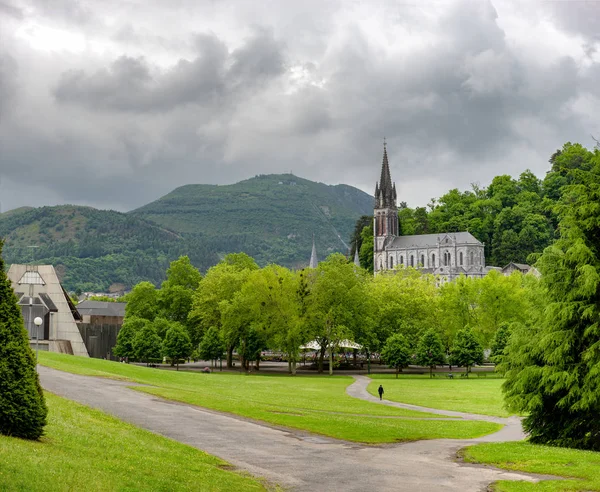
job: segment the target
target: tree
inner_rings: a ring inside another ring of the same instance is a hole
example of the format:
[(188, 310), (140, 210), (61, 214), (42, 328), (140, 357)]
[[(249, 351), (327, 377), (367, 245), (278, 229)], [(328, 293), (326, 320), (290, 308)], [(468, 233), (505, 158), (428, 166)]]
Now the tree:
[(119, 357), (134, 358), (135, 356), (135, 351), (133, 346), (133, 342), (137, 333), (143, 329), (149, 323), (146, 319), (134, 317), (126, 317), (117, 337), (117, 343), (113, 350), (113, 354)]
[(145, 281), (137, 284), (130, 293), (126, 296), (127, 304), (125, 309), (126, 313), (126, 317), (135, 317), (153, 321), (157, 314), (158, 310), (158, 293), (154, 285), (149, 282)]
[(214, 361), (221, 358), (224, 351), (223, 343), (220, 332), (216, 327), (211, 327), (206, 332), (200, 344), (199, 343), (198, 354), (202, 360), (208, 360), (213, 361), (213, 367), (214, 365)]
[(352, 263), (348, 263), (345, 257), (340, 254), (332, 254), (314, 270), (307, 272), (310, 294), (307, 300), (307, 312), (306, 317), (308, 325), (312, 331), (312, 338), (317, 340), (321, 348), (319, 356), (319, 372), (323, 371), (323, 360), (326, 349), (329, 353), (329, 374), (333, 373), (333, 349), (339, 341), (348, 338), (353, 339), (362, 327), (369, 325), (370, 305), (366, 290), (366, 270), (357, 271)]
[(167, 279), (162, 284), (160, 289), (157, 294), (157, 299), (159, 308), (158, 315), (172, 321), (176, 321), (186, 326), (193, 341), (197, 344), (200, 341), (195, 339), (196, 332), (188, 324), (188, 317), (192, 307), (193, 296), (202, 279), (200, 272), (191, 264), (188, 256), (182, 256), (177, 260), (171, 262), (170, 266), (167, 270)]
[[(555, 170), (564, 177), (566, 184), (560, 191), (561, 197), (555, 211), (559, 219), (559, 239), (545, 250), (535, 265), (541, 274), (540, 287), (547, 305), (529, 325), (514, 332), (505, 351), (505, 356), (500, 368), (507, 376), (503, 388), (508, 408), (528, 414), (522, 423), (532, 442), (600, 451), (600, 323), (600, 193), (600, 150), (585, 152), (570, 145), (565, 147), (565, 152), (575, 152), (582, 158)], [(563, 159), (560, 155), (554, 162), (553, 169)]]
[(43, 435), (47, 414), (47, 409), (36, 369), (36, 361), (32, 350), (29, 345), (28, 335), (26, 331), (16, 297), (4, 269), (4, 262), (1, 255), (4, 242), (0, 239), (0, 434), (29, 439), (37, 439)]
[(483, 363), (484, 355), (483, 348), (476, 338), (471, 329), (467, 327), (457, 332), (452, 348), (451, 361), (454, 365), (466, 367), (467, 378), (473, 365)]
[(371, 298), (374, 309), (373, 315), (375, 328), (374, 328), (379, 344), (383, 345), (390, 336), (396, 333), (402, 333), (411, 349), (415, 350), (423, 331), (439, 326), (439, 290), (435, 284), (435, 278), (430, 275), (424, 275), (415, 269), (406, 268), (390, 273), (382, 272), (369, 282), (368, 294)]
[[(193, 326), (194, 340), (201, 340), (205, 331), (214, 326), (222, 331), (223, 309), (227, 308), (236, 293), (240, 291), (250, 272), (259, 268), (249, 256), (243, 254), (229, 254), (220, 263), (209, 269), (193, 296), (192, 309), (189, 315), (189, 324)], [(232, 368), (232, 354), (239, 340), (223, 336), (227, 353), (227, 367)]]
[(132, 344), (133, 351), (138, 361), (147, 363), (152, 359), (160, 358), (161, 346), (161, 340), (152, 324), (146, 324), (143, 328), (136, 333), (133, 339)]
[(431, 329), (424, 333), (420, 340), (417, 350), (417, 363), (422, 366), (429, 367), (430, 371), (430, 377), (431, 379), (433, 370), (436, 366), (445, 362), (445, 357), (444, 348), (439, 334), (435, 330)]
[(167, 331), (162, 347), (162, 351), (164, 356), (171, 359), (172, 363), (175, 363), (178, 371), (179, 360), (188, 357), (192, 351), (192, 347), (190, 339), (184, 328), (179, 324), (175, 324)]
[(373, 253), (374, 249), (374, 232), (372, 222), (370, 226), (364, 227), (361, 233), (361, 245), (359, 249), (359, 259), (361, 267), (362, 267), (370, 273), (373, 274), (374, 270), (374, 257)]
[(384, 347), (381, 353), (381, 356), (388, 366), (396, 369), (396, 378), (398, 378), (398, 374), (403, 368), (408, 366), (411, 359), (411, 356), (407, 342), (403, 335), (399, 334), (395, 334), (388, 338)]
[(497, 331), (494, 336), (491, 346), (490, 358), (493, 362), (497, 363), (501, 362), (505, 347), (507, 346), (510, 337), (511, 331), (509, 323), (502, 323)]

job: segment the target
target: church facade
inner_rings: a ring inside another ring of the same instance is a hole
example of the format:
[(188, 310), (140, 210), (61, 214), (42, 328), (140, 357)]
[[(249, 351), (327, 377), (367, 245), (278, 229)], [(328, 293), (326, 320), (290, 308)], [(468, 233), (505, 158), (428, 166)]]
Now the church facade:
[(374, 273), (401, 268), (412, 267), (437, 276), (444, 280), (451, 281), (461, 275), (469, 277), (484, 277), (488, 270), (485, 265), (484, 245), (468, 232), (456, 232), (403, 236), (398, 236), (398, 215), (396, 187), (391, 178), (386, 145), (384, 142), (384, 150), (380, 181), (376, 184), (374, 216)]

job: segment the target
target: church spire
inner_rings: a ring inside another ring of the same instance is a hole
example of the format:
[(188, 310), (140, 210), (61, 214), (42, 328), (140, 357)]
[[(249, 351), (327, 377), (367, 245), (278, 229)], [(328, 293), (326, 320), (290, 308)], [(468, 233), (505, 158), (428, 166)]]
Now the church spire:
[(396, 194), (395, 183), (392, 182), (391, 177), (387, 152), (387, 145), (385, 137), (383, 142), (384, 150), (382, 164), (380, 181), (376, 185), (375, 195), (376, 203), (378, 208), (388, 208), (396, 206)]
[(309, 264), (309, 268), (317, 268), (318, 264), (317, 254), (316, 249), (314, 237), (314, 233), (313, 236), (313, 240), (311, 256)]
[(354, 261), (354, 265), (357, 265), (355, 266), (360, 267), (360, 262), (359, 258), (358, 247), (356, 247), (355, 250)]

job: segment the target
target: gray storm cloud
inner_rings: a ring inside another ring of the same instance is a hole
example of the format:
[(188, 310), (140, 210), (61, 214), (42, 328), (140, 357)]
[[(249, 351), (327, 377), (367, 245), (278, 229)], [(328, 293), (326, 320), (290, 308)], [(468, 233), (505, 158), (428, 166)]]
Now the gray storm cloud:
[(287, 2), (267, 8), (249, 1), (197, 2), (181, 1), (176, 8), (157, 1), (140, 4), (113, 1), (77, 3), (57, 0), (50, 9), (45, 1), (4, 1), (0, 6), (0, 201), (3, 210), (24, 205), (76, 203), (126, 210), (142, 205), (180, 185), (190, 183), (231, 183), (259, 173), (292, 172), (312, 180), (355, 185), (370, 193), (378, 174), (382, 136), (388, 138), (393, 177), (398, 183), (400, 198), (412, 206), (422, 205), (453, 187), (468, 188), (473, 181), (485, 185), (498, 173), (518, 174), (527, 168), (542, 176), (553, 151), (568, 140), (592, 145), (590, 134), (600, 134), (600, 40), (594, 18), (597, 2), (572, 2), (566, 11), (562, 2), (539, 2), (525, 7), (517, 1), (391, 2), (307, 2), (286, 6)]

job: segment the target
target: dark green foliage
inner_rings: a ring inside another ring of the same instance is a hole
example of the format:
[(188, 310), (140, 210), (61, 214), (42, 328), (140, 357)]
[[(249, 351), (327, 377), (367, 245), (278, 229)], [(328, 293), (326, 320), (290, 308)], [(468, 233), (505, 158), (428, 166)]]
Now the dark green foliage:
[(403, 335), (398, 333), (388, 338), (384, 347), (381, 353), (381, 357), (389, 367), (396, 369), (396, 378), (398, 377), (398, 373), (404, 368), (408, 366), (411, 360), (411, 355), (408, 344)]
[[(596, 149), (589, 160), (589, 153), (579, 146), (565, 146), (564, 151), (553, 156), (553, 171), (567, 186), (560, 190), (561, 198), (556, 210), (559, 220), (560, 237), (554, 245), (544, 250), (536, 265), (541, 273), (542, 294), (547, 306), (528, 326), (516, 331), (505, 350), (505, 355), (501, 369), (507, 373), (504, 388), (507, 403), (510, 408), (527, 414), (523, 424), (532, 442), (600, 451), (600, 331), (600, 150)], [(565, 161), (564, 154), (570, 154), (571, 158)]]
[(474, 364), (483, 364), (484, 356), (483, 348), (473, 333), (471, 329), (467, 327), (457, 332), (452, 346), (451, 363), (455, 365), (465, 367), (467, 372), (467, 377), (470, 372), (471, 368)]
[(47, 414), (47, 410), (42, 390), (36, 370), (36, 363), (34, 355), (29, 345), (28, 335), (23, 323), (21, 312), (9, 280), (4, 270), (4, 263), (2, 257), (3, 243), (0, 239), (0, 434), (29, 439), (37, 439), (43, 435)]
[(223, 341), (219, 330), (215, 327), (210, 327), (204, 335), (198, 349), (200, 358), (204, 360), (216, 360), (221, 358), (224, 351), (225, 350)]
[(113, 349), (113, 354), (119, 357), (135, 358), (135, 351), (133, 345), (134, 340), (137, 333), (143, 330), (148, 324), (148, 320), (141, 318), (131, 316), (126, 318), (123, 325), (120, 330), (117, 339), (117, 344)]
[(430, 329), (422, 335), (417, 348), (417, 364), (431, 368), (430, 369), (430, 377), (432, 377), (433, 370), (437, 365), (445, 363), (446, 359), (442, 341), (437, 331)]
[(265, 342), (256, 329), (250, 326), (240, 338), (239, 345), (237, 349), (244, 370), (248, 371), (250, 367), (249, 364), (252, 361), (256, 361), (260, 360), (261, 353), (265, 346)]
[(178, 371), (179, 359), (187, 358), (192, 353), (192, 347), (189, 336), (181, 325), (177, 323), (173, 323), (173, 325), (166, 333), (164, 341), (163, 340), (162, 351), (163, 355), (176, 364)]
[(502, 323), (497, 331), (494, 336), (491, 346), (490, 358), (493, 362), (497, 363), (501, 362), (505, 347), (506, 347), (510, 338), (511, 332), (510, 326), (506, 323)]
[(148, 363), (152, 359), (160, 358), (161, 352), (161, 340), (152, 324), (146, 324), (143, 328), (136, 333), (133, 339), (132, 344), (133, 351), (137, 360), (139, 361)]
[(361, 233), (361, 237), (362, 241), (359, 251), (359, 258), (361, 266), (366, 269), (369, 273), (373, 273), (374, 269), (374, 254), (373, 256), (374, 245), (373, 226), (372, 223), (370, 225), (364, 228)]

